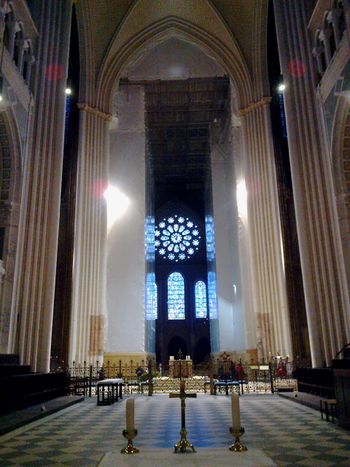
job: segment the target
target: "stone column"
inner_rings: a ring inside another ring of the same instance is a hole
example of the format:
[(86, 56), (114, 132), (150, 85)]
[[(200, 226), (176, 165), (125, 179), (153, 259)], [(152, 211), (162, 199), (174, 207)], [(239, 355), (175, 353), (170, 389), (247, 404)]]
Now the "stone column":
[[(8, 23), (9, 32), (8, 49), (9, 53), (12, 59), (14, 53), (15, 37), (18, 25), (14, 18), (11, 18)], [(10, 15), (13, 16), (13, 14)]]
[(322, 58), (321, 57), (324, 52), (324, 47), (322, 46), (317, 46), (319, 47), (314, 47), (313, 51), (313, 55), (314, 55), (316, 59), (318, 72), (319, 72), (321, 76), (324, 72), (324, 66), (322, 62)]
[(27, 85), (30, 86), (33, 67), (35, 63), (35, 59), (33, 55), (28, 53), (26, 57), (25, 58), (27, 65), (27, 70), (24, 76), (22, 77), (24, 78)]
[(248, 230), (250, 250), (251, 272), (253, 304), (257, 319), (258, 333), (258, 350), (259, 358), (268, 359), (270, 353), (292, 356), (291, 339), (284, 270), (279, 209), (274, 157), (269, 106), (270, 98), (264, 98), (241, 111), (242, 128), (244, 145), (243, 149), (246, 159), (245, 175), (248, 194)]
[(23, 62), (25, 50), (26, 43), (24, 39), (20, 39), (17, 44), (19, 48), (19, 53), (17, 66), (19, 70), (20, 74), (22, 74), (23, 68)]
[(322, 365), (324, 361), (329, 365), (338, 350), (350, 340), (349, 298), (337, 214), (329, 150), (322, 120), (322, 110), (316, 99), (315, 82), (312, 56), (307, 27), (309, 16), (305, 10), (307, 6), (303, 0), (274, 0), (279, 52), (282, 70), (286, 86), (285, 95), (285, 104), (291, 168), (296, 211), (297, 226), (300, 250), (312, 360), (314, 366)]
[(336, 47), (338, 47), (339, 44), (342, 38), (342, 31), (340, 31), (339, 24), (339, 20), (342, 13), (342, 10), (339, 8), (332, 8), (332, 22)]
[(24, 175), (19, 230), (19, 247), (17, 269), (14, 287), (14, 313), (11, 326), (11, 350), (19, 353), (21, 362), (30, 364), (32, 371), (45, 371), (49, 369), (56, 268), (63, 153), (65, 107), (65, 86), (67, 73), (71, 16), (71, 0), (47, 0), (36, 2), (39, 33), (38, 58), (35, 83), (35, 106), (28, 132), (27, 139), (32, 142), (24, 159)]
[(5, 22), (5, 16), (4, 12), (0, 9), (0, 51), (1, 55), (3, 54), (4, 40)]
[(332, 58), (332, 52), (330, 42), (331, 35), (331, 31), (329, 27), (327, 27), (323, 29), (321, 34), (320, 37), (324, 45), (326, 64), (326, 66), (328, 66)]
[(69, 361), (94, 363), (97, 359), (101, 362), (104, 348), (105, 291), (106, 275), (106, 239), (107, 231), (106, 208), (103, 192), (107, 185), (108, 154), (107, 141), (107, 124), (111, 117), (85, 104), (80, 104), (80, 131), (76, 201), (76, 216), (73, 273), (72, 312), (69, 357)]

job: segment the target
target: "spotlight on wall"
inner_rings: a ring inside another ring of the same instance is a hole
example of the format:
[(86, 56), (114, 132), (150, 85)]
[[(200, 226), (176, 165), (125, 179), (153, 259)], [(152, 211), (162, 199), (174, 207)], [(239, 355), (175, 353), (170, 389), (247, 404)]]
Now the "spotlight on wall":
[(278, 92), (283, 93), (285, 91), (286, 87), (286, 86), (283, 82), (279, 84), (277, 88)]
[(120, 219), (125, 213), (130, 203), (129, 198), (116, 187), (117, 186), (109, 185), (104, 192), (103, 195), (107, 203), (107, 231), (109, 232), (111, 228), (114, 224), (116, 220)]
[(4, 101), (4, 95), (3, 88), (4, 90), (3, 82), (3, 78), (0, 74), (0, 102)]
[(238, 212), (239, 216), (242, 220), (247, 218), (247, 202), (248, 194), (247, 192), (245, 180), (240, 180), (237, 184), (236, 190)]

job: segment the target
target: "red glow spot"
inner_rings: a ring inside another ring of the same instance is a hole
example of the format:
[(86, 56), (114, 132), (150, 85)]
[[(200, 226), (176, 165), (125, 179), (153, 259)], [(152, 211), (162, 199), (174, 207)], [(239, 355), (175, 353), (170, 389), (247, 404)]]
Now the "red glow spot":
[(108, 181), (104, 180), (97, 180), (92, 183), (92, 194), (97, 198), (102, 198), (104, 193), (107, 188), (108, 185)]
[(306, 69), (305, 65), (302, 61), (298, 60), (293, 60), (288, 63), (288, 71), (291, 76), (298, 77), (302, 77), (305, 73), (305, 69)]
[(64, 68), (62, 65), (58, 64), (49, 64), (46, 69), (45, 73), (45, 77), (49, 80), (51, 81), (55, 81), (61, 79), (64, 75)]

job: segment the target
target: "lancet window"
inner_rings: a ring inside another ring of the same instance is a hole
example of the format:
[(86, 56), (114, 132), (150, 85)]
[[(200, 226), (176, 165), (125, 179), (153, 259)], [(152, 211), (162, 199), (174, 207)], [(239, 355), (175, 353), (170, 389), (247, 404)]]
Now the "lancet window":
[(4, 28), (3, 41), (9, 55), (14, 62), (20, 75), (21, 75), (26, 83), (29, 87), (31, 75), (31, 69), (35, 61), (32, 49), (32, 44), (29, 32), (28, 31), (28, 19), (26, 15), (18, 17), (11, 4), (5, 2), (1, 8), (4, 16)]
[(185, 319), (185, 288), (184, 279), (182, 275), (177, 272), (171, 273), (168, 278), (168, 320), (181, 320)]
[(196, 318), (207, 318), (207, 295), (206, 284), (202, 281), (197, 281), (195, 285), (195, 314)]
[(324, 12), (322, 24), (319, 25), (319, 29), (316, 32), (314, 39), (313, 55), (315, 56), (317, 64), (318, 71), (321, 77), (330, 63), (340, 44), (346, 29), (346, 19), (344, 2), (341, 0), (335, 0), (332, 5), (332, 8)]
[(146, 310), (146, 320), (153, 320), (157, 319), (158, 315), (158, 300), (157, 285), (155, 281), (155, 276), (154, 272), (146, 274), (146, 296), (145, 298), (146, 302), (145, 306)]

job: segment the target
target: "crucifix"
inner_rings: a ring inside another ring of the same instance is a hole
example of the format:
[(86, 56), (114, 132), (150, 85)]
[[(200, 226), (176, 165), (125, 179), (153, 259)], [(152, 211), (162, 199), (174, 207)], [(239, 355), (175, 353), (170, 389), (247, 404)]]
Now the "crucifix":
[(174, 450), (176, 454), (179, 451), (183, 453), (186, 452), (186, 448), (190, 448), (194, 452), (196, 452), (194, 447), (187, 439), (186, 435), (187, 435), (185, 415), (185, 411), (186, 403), (185, 405), (186, 398), (196, 398), (198, 394), (194, 393), (185, 393), (185, 381), (180, 379), (180, 393), (170, 393), (169, 396), (171, 398), (180, 398), (181, 402), (181, 429), (180, 433), (181, 437), (180, 441), (176, 445), (175, 443)]

